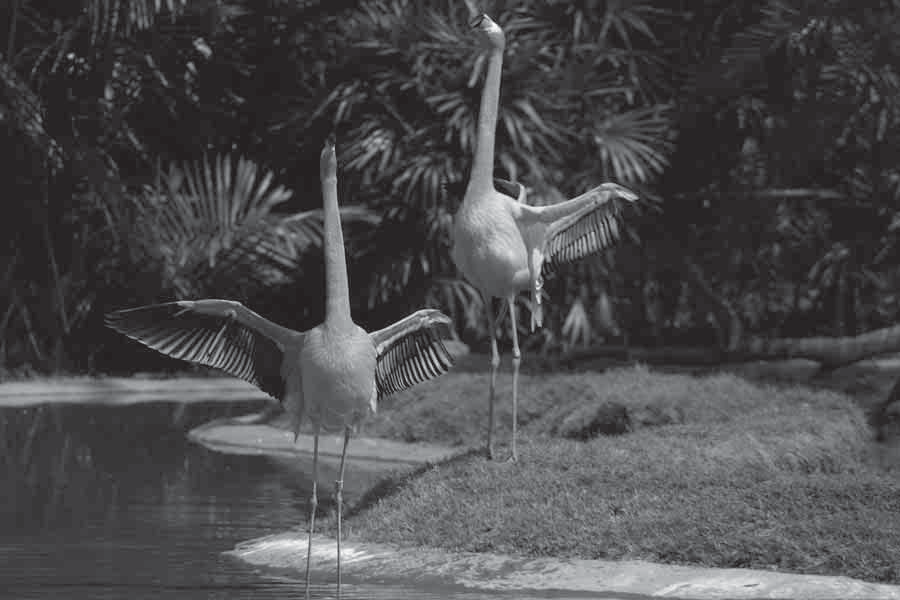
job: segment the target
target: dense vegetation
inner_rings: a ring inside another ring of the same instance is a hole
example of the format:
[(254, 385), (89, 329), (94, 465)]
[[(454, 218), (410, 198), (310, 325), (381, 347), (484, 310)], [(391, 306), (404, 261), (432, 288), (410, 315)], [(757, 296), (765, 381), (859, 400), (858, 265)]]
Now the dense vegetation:
[[(470, 30), (466, 5), (451, 0), (293, 1), (129, 0), (62, 2), (12, 0), (0, 6), (0, 143), (8, 160), (3, 176), (7, 215), (0, 227), (0, 357), (6, 369), (114, 369), (139, 351), (102, 329), (102, 313), (113, 308), (183, 297), (226, 296), (240, 300), (289, 326), (310, 327), (323, 314), (317, 155), (326, 134), (337, 132), (356, 319), (373, 327), (425, 303), (453, 313), (464, 340), (481, 341), (485, 329), (473, 290), (458, 279), (448, 256), (448, 226), (470, 158), (483, 63)], [(736, 0), (526, 1), (483, 0), (475, 3), (503, 25), (508, 35), (497, 157), (498, 174), (527, 183), (536, 202), (570, 195), (608, 178), (634, 187), (660, 207), (634, 226), (638, 240), (605, 257), (570, 268), (546, 286), (554, 300), (546, 328), (527, 342), (548, 351), (606, 336), (626, 335), (644, 345), (712, 341), (727, 344), (736, 327), (761, 335), (849, 335), (894, 322), (897, 313), (900, 117), (900, 1), (886, 0), (860, 7), (846, 0)], [(144, 365), (171, 365), (147, 352)]]

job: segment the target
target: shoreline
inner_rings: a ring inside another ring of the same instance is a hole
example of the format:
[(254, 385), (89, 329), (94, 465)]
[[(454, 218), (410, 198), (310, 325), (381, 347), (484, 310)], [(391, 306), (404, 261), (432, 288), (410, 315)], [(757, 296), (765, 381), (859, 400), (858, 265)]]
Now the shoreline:
[[(736, 598), (856, 598), (900, 600), (900, 586), (873, 583), (842, 576), (808, 575), (759, 570), (698, 567), (643, 562), (533, 558), (477, 553), (456, 553), (428, 548), (403, 548), (390, 545), (355, 542), (352, 538), (343, 542), (343, 561), (348, 577), (365, 577), (387, 573), (413, 581), (437, 580), (471, 589), (496, 590), (563, 590), (585, 593), (617, 593), (693, 599)], [(167, 400), (187, 402), (208, 401), (250, 400), (269, 397), (244, 381), (228, 377), (175, 377), (167, 379), (100, 377), (64, 377), (0, 383), (0, 405), (23, 406), (45, 402), (78, 403), (87, 400), (120, 404)], [(254, 422), (258, 414), (209, 422), (189, 432), (188, 437), (216, 451), (295, 456), (309, 454), (312, 437), (302, 435), (295, 446), (291, 432)], [(466, 450), (426, 444), (413, 444), (360, 436), (351, 445), (350, 460), (357, 465), (392, 463), (403, 467), (439, 462)], [(261, 567), (304, 572), (307, 534), (293, 530), (246, 541), (224, 553)], [(315, 536), (313, 560), (316, 570), (326, 571), (333, 568), (336, 546), (332, 537)], [(329, 462), (339, 457), (340, 436), (322, 436), (322, 457)]]

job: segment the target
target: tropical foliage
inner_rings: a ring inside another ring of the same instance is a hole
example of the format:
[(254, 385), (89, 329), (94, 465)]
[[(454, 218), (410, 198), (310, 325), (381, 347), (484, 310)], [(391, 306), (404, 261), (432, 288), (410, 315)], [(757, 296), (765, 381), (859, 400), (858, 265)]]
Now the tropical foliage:
[(687, 81), (690, 93), (685, 99), (695, 107), (688, 118), (694, 131), (703, 132), (704, 143), (682, 149), (677, 166), (696, 172), (686, 161), (716, 175), (698, 186), (673, 172), (666, 178), (689, 206), (695, 240), (704, 240), (700, 250), (707, 273), (715, 274), (750, 327), (774, 327), (795, 335), (853, 333), (895, 321), (897, 307), (889, 291), (896, 276), (895, 237), (892, 224), (898, 207), (897, 141), (900, 91), (896, 68), (899, 3), (884, 3), (866, 12), (847, 2), (801, 2), (769, 1), (749, 19), (724, 11), (720, 23), (739, 27), (722, 48), (708, 55)]
[(40, 0), (13, 0), (0, 7), (0, 143), (12, 163), (4, 174), (8, 215), (0, 226), (0, 356), (9, 369), (26, 363), (41, 368), (111, 368), (115, 340), (102, 334), (101, 313), (122, 306), (187, 296), (216, 295), (238, 298), (293, 326), (308, 326), (321, 315), (321, 259), (317, 155), (326, 134), (337, 132), (355, 314), (362, 325), (377, 326), (423, 303), (448, 310), (468, 342), (485, 339), (479, 299), (449, 262), (448, 229), (469, 168), (484, 60), (469, 27), (469, 4), (492, 15), (508, 34), (497, 148), (497, 175), (525, 182), (534, 202), (554, 201), (609, 179), (634, 187), (659, 207), (633, 226), (636, 240), (607, 256), (565, 269), (549, 285), (547, 326), (527, 342), (547, 350), (609, 338), (650, 345), (710, 341), (729, 346), (744, 332), (768, 335), (851, 334), (894, 322), (898, 312), (900, 81), (900, 1), (885, 0), (862, 9), (846, 0), (735, 0), (523, 1), (388, 0), (327, 2), (219, 0), (85, 0), (55, 4)]

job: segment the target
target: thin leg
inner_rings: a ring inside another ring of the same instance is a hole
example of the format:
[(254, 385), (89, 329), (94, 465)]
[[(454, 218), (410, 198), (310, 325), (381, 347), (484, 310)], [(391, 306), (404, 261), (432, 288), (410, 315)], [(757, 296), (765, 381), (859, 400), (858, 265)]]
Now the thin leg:
[(339, 471), (339, 479), (335, 482), (335, 486), (337, 509), (337, 597), (340, 598), (341, 592), (341, 540), (342, 534), (341, 530), (342, 520), (342, 493), (346, 452), (351, 434), (351, 429), (345, 426), (345, 432)]
[(512, 349), (513, 380), (512, 399), (512, 430), (511, 453), (510, 461), (517, 461), (516, 437), (517, 435), (517, 396), (519, 369), (521, 361), (521, 355), (518, 341), (517, 326), (515, 307), (515, 297), (511, 296), (508, 300), (511, 324), (511, 331), (513, 348)]
[(312, 484), (312, 493), (309, 504), (309, 534), (308, 549), (306, 571), (306, 598), (309, 599), (310, 583), (310, 563), (312, 544), (312, 540), (314, 529), (315, 516), (317, 505), (317, 481), (318, 477), (317, 464), (319, 437), (319, 429), (317, 426), (314, 433), (314, 454)]
[(499, 329), (502, 328), (504, 318), (505, 318), (507, 310), (507, 303), (501, 302), (498, 314), (495, 323), (495, 327)]
[(500, 358), (497, 345), (496, 332), (496, 323), (494, 319), (493, 308), (491, 299), (486, 300), (486, 310), (487, 314), (492, 356), (491, 359), (491, 375), (489, 393), (489, 418), (487, 442), (487, 458), (493, 461), (494, 455), (493, 437), (495, 424), (495, 390), (497, 373), (500, 362)]

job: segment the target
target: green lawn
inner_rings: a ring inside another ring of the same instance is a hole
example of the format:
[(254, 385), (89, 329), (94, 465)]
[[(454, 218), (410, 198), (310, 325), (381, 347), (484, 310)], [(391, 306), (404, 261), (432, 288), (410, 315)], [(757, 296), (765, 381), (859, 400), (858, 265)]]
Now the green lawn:
[[(528, 374), (520, 379), (519, 462), (488, 461), (475, 451), (404, 477), (389, 478), (349, 510), (345, 529), (350, 539), (432, 546), (465, 551), (489, 551), (535, 556), (649, 560), (706, 566), (770, 568), (795, 572), (848, 575), (873, 581), (900, 582), (900, 477), (881, 468), (863, 410), (848, 395), (796, 385), (765, 385), (723, 373), (699, 377), (657, 373), (639, 366), (600, 373)], [(487, 373), (455, 372), (392, 398), (365, 427), (366, 435), (482, 447), (487, 413)], [(611, 401), (629, 418), (630, 432), (580, 441), (566, 437), (583, 433)], [(508, 454), (511, 376), (504, 370), (498, 379), (498, 448), (501, 458)]]

